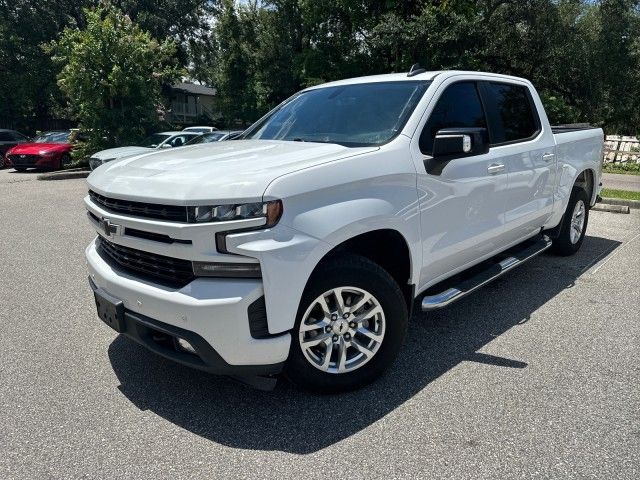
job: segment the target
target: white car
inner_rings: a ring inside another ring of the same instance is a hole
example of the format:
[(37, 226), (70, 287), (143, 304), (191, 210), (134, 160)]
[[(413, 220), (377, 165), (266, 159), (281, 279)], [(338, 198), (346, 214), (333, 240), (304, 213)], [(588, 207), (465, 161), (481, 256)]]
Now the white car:
[(100, 151), (92, 155), (89, 160), (89, 165), (92, 170), (105, 163), (115, 160), (138, 154), (151, 152), (158, 149), (178, 147), (183, 145), (202, 134), (196, 132), (170, 131), (153, 134), (146, 138), (140, 145), (134, 146), (128, 146), (108, 149)]
[(98, 237), (85, 250), (99, 317), (112, 328), (162, 356), (205, 371), (239, 377), (266, 389), (280, 371), (298, 385), (321, 392), (345, 391), (373, 382), (393, 361), (401, 348), (415, 299), (425, 312), (446, 306), (549, 248), (562, 256), (576, 253), (584, 240), (589, 211), (600, 189), (603, 131), (598, 128), (550, 125), (535, 87), (525, 79), (488, 73), (413, 69), (409, 72), (344, 80), (312, 87), (292, 96), (249, 128), (241, 140), (193, 146), (134, 157), (98, 169), (88, 177), (89, 193), (84, 202)]

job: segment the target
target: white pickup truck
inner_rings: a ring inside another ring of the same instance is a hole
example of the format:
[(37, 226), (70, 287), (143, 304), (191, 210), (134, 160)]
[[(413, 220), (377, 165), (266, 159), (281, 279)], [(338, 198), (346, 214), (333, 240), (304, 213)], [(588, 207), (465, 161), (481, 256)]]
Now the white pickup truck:
[(262, 388), (270, 388), (281, 371), (297, 385), (326, 393), (357, 388), (377, 378), (393, 361), (402, 345), (414, 303), (426, 311), (445, 306), (547, 249), (565, 256), (577, 252), (583, 242), (590, 208), (599, 194), (603, 140), (602, 129), (577, 126), (551, 127), (536, 90), (528, 80), (489, 73), (454, 71), (429, 72), (415, 67), (411, 72), (343, 80), (309, 88), (291, 97), (254, 124), (238, 140), (143, 154), (99, 167), (88, 177), (89, 193), (85, 200), (89, 218), (98, 235), (85, 251), (99, 317), (116, 330), (166, 358), (209, 372), (233, 376)]

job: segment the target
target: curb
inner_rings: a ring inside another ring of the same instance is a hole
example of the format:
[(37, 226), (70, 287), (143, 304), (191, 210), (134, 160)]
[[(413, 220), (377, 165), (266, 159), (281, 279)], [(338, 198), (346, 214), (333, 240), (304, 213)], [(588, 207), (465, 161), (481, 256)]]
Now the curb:
[(89, 170), (79, 169), (71, 169), (67, 170), (40, 174), (37, 176), (37, 180), (58, 180), (73, 179), (86, 178), (91, 173)]
[(630, 207), (625, 205), (615, 205), (604, 203), (598, 203), (592, 207), (591, 210), (615, 213), (630, 214)]
[(619, 199), (617, 198), (602, 198), (602, 203), (610, 205), (626, 206), (630, 208), (636, 209), (640, 209), (640, 200)]

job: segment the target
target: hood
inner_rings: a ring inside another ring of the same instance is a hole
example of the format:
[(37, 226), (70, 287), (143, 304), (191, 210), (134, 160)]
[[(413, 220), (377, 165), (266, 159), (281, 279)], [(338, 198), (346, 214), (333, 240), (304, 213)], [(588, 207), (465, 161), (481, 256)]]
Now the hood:
[(15, 146), (7, 153), (14, 154), (22, 154), (37, 155), (42, 154), (46, 152), (62, 152), (71, 150), (71, 144), (51, 143), (24, 143)]
[(378, 147), (366, 147), (350, 148), (335, 144), (329, 144), (266, 140), (238, 140), (229, 142), (217, 142), (157, 151), (124, 159), (101, 167), (92, 172), (87, 180), (91, 189), (103, 195), (136, 201), (182, 205), (202, 203), (255, 201), (261, 198), (269, 183), (279, 176), (316, 165), (377, 150)]
[(111, 160), (127, 156), (150, 152), (156, 151), (154, 149), (145, 147), (137, 146), (127, 146), (125, 147), (113, 148), (100, 151), (92, 155), (90, 157), (102, 160)]

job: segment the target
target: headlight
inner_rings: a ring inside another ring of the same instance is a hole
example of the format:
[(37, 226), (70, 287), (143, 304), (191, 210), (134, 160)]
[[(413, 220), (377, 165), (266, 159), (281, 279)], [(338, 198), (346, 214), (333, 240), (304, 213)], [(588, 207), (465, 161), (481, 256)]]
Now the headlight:
[(202, 223), (263, 218), (266, 219), (265, 227), (271, 227), (276, 225), (282, 214), (283, 207), (280, 199), (275, 201), (240, 204), (233, 204), (209, 206), (204, 206), (188, 207), (188, 214), (189, 222), (194, 223)]
[(41, 151), (40, 150), (39, 155), (46, 157), (52, 157), (57, 155), (59, 153), (55, 151)]

